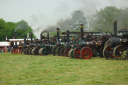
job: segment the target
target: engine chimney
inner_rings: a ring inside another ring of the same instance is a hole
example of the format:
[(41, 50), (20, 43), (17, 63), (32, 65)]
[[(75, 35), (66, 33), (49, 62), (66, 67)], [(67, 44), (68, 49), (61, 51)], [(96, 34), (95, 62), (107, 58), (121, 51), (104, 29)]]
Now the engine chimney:
[(59, 41), (59, 28), (57, 28), (57, 41)]
[[(17, 35), (15, 31), (14, 35), (15, 39), (17, 39)], [(17, 46), (17, 42), (15, 42), (16, 47)]]
[(49, 33), (47, 33), (47, 42), (49, 45)]
[(33, 39), (33, 33), (31, 31), (31, 44), (33, 42), (32, 37)]
[(24, 44), (26, 44), (26, 38), (27, 36), (25, 34), (24, 39)]
[(67, 31), (67, 44), (69, 44), (69, 31)]
[(42, 32), (40, 35), (40, 44), (42, 44)]
[(80, 25), (81, 35), (81, 40), (83, 40), (83, 24)]
[(114, 31), (114, 35), (117, 35), (117, 21), (115, 21), (117, 20), (113, 21)]

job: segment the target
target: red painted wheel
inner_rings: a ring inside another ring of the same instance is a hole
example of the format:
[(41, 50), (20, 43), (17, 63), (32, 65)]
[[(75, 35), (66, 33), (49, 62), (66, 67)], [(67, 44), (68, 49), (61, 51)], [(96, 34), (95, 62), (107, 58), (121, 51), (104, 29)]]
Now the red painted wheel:
[(16, 49), (12, 49), (11, 52), (13, 54), (14, 54), (14, 50)]
[(113, 53), (115, 59), (120, 60), (125, 60), (126, 58), (126, 52), (127, 48), (121, 45), (119, 45), (115, 47)]
[(86, 59), (90, 59), (92, 56), (92, 51), (90, 47), (83, 47), (80, 52), (81, 58)]
[(74, 49), (74, 53), (73, 53), (76, 59), (81, 59), (80, 54), (80, 48), (78, 47)]
[(21, 52), (22, 51), (18, 48), (17, 47), (14, 51), (14, 54), (20, 54)]
[(67, 57), (71, 57), (67, 54), (70, 54), (67, 52), (69, 52), (71, 48), (67, 48), (64, 50), (64, 55)]
[(114, 59), (113, 52), (113, 48), (112, 47), (108, 45), (109, 46), (106, 46), (103, 50), (103, 56), (107, 59)]

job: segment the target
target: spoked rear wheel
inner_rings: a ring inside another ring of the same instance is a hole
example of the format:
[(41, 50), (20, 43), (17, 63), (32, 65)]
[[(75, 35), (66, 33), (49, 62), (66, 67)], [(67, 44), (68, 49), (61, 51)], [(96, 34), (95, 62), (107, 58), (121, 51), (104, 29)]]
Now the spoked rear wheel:
[(113, 48), (110, 46), (106, 46), (103, 50), (103, 55), (107, 60), (110, 59), (114, 59), (113, 52)]
[(60, 56), (60, 52), (63, 47), (64, 46), (61, 46), (57, 48), (56, 51), (57, 55)]
[(33, 48), (32, 51), (32, 55), (36, 55), (35, 54), (34, 52), (36, 48)]
[(14, 54), (14, 49), (15, 51), (14, 47), (11, 51), (12, 54)]
[(29, 55), (29, 52), (30, 48), (27, 48), (26, 51), (27, 51), (27, 55)]
[(74, 49), (71, 49), (68, 54), (71, 58), (75, 58), (73, 54), (74, 53)]
[(66, 48), (62, 48), (60, 52), (60, 55), (63, 56), (64, 56), (64, 49)]
[(43, 52), (41, 52), (45, 49), (44, 48), (40, 48), (39, 51), (39, 55), (43, 55)]
[(56, 51), (57, 47), (54, 47), (52, 50), (53, 57), (54, 56), (56, 56)]
[(113, 54), (115, 59), (120, 60), (125, 60), (126, 58), (126, 49), (127, 51), (126, 47), (125, 47), (121, 45), (117, 46), (114, 48)]
[(64, 51), (64, 55), (67, 57), (69, 57), (69, 55), (68, 55), (70, 50), (72, 49), (70, 48), (66, 48)]
[(27, 48), (24, 48), (24, 54), (27, 54)]
[(39, 55), (38, 50), (39, 52), (39, 48), (36, 48), (34, 51), (35, 56), (36, 55)]
[(90, 59), (92, 56), (92, 51), (90, 47), (84, 47), (81, 49), (80, 56), (81, 54), (81, 58), (86, 59)]
[(21, 49), (21, 54), (24, 54), (24, 48)]
[(28, 52), (30, 56), (31, 54), (32, 56), (32, 49), (34, 48), (30, 48)]
[(21, 52), (22, 51), (18, 48), (17, 47), (14, 51), (14, 54), (20, 54)]
[(80, 49), (81, 48), (77, 47), (74, 49), (74, 53), (73, 53), (75, 58), (77, 59), (81, 59), (80, 54)]

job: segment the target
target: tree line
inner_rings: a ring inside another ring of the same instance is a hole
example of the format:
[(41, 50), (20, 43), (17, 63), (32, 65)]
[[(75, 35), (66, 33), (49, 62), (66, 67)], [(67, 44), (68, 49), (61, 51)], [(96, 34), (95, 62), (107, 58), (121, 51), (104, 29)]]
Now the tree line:
[(19, 38), (23, 39), (25, 37), (23, 36), (30, 32), (32, 32), (32, 30), (31, 26), (29, 26), (27, 22), (23, 20), (20, 21), (16, 23), (12, 22), (6, 22), (5, 20), (1, 19), (0, 20), (0, 41), (5, 41), (7, 36), (8, 39), (12, 39), (14, 36), (14, 32), (18, 33), (17, 34), (17, 39), (21, 39)]
[(96, 11), (96, 13), (90, 18), (89, 23), (91, 31), (97, 31), (104, 32), (108, 31), (113, 33), (113, 21), (116, 20), (117, 20), (117, 29), (120, 30), (122, 28), (124, 28), (128, 30), (128, 8), (120, 9), (119, 9), (114, 6), (108, 6), (103, 9), (100, 9), (100, 11)]
[[(113, 21), (116, 20), (119, 22), (117, 24), (118, 30), (122, 28), (126, 28), (128, 31), (128, 8), (120, 9), (114, 6), (108, 6), (103, 9), (99, 9), (101, 10), (95, 12), (95, 14), (94, 14), (90, 17), (85, 17), (84, 12), (83, 12), (80, 10), (74, 11), (74, 12), (70, 18), (63, 20), (65, 19), (60, 19), (57, 23), (56, 25), (49, 26), (43, 31), (47, 31), (50, 32), (51, 35), (56, 35), (56, 30), (52, 29), (55, 28), (60, 28), (61, 32), (64, 31), (68, 31), (66, 30), (73, 31), (79, 31), (79, 28), (80, 24), (84, 24), (84, 31), (95, 31), (104, 32), (108, 31), (113, 33)], [(20, 21), (16, 23), (12, 22), (6, 22), (5, 20), (1, 19), (0, 20), (0, 41), (4, 41), (6, 38), (7, 37), (9, 38), (7, 39), (12, 39), (14, 37), (14, 33), (16, 30), (17, 34), (17, 38), (24, 38), (24, 35), (28, 33), (28, 32), (32, 32), (33, 31), (31, 27), (32, 26), (29, 26), (27, 22), (23, 20)]]
[(113, 21), (117, 20), (118, 30), (121, 30), (119, 29), (124, 28), (128, 30), (128, 8), (125, 8), (121, 9), (120, 7), (120, 9), (114, 6), (108, 6), (104, 8), (99, 10), (100, 11), (96, 11), (93, 15), (89, 17), (85, 17), (85, 16), (84, 12), (80, 10), (74, 11), (71, 17), (64, 20), (65, 19), (60, 19), (57, 23), (56, 25), (49, 26), (45, 29), (50, 32), (56, 31), (52, 28), (60, 28), (60, 30), (65, 31), (69, 30), (70, 31), (80, 31), (79, 28), (80, 24), (83, 24), (84, 26), (84, 31), (88, 32), (89, 31), (105, 32), (108, 31), (113, 33)]

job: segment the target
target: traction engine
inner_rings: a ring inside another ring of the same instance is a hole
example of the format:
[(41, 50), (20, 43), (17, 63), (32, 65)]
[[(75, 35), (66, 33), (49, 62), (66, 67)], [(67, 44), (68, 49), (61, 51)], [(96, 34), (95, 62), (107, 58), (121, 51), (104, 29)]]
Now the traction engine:
[(128, 31), (125, 30), (127, 29), (122, 28), (122, 29), (118, 31), (118, 36), (117, 33), (117, 21), (113, 21), (114, 23), (114, 33), (113, 37), (110, 38), (106, 41), (103, 52), (103, 56), (107, 59), (121, 59), (119, 60), (126, 59), (127, 58), (127, 54), (126, 50), (128, 49)]

